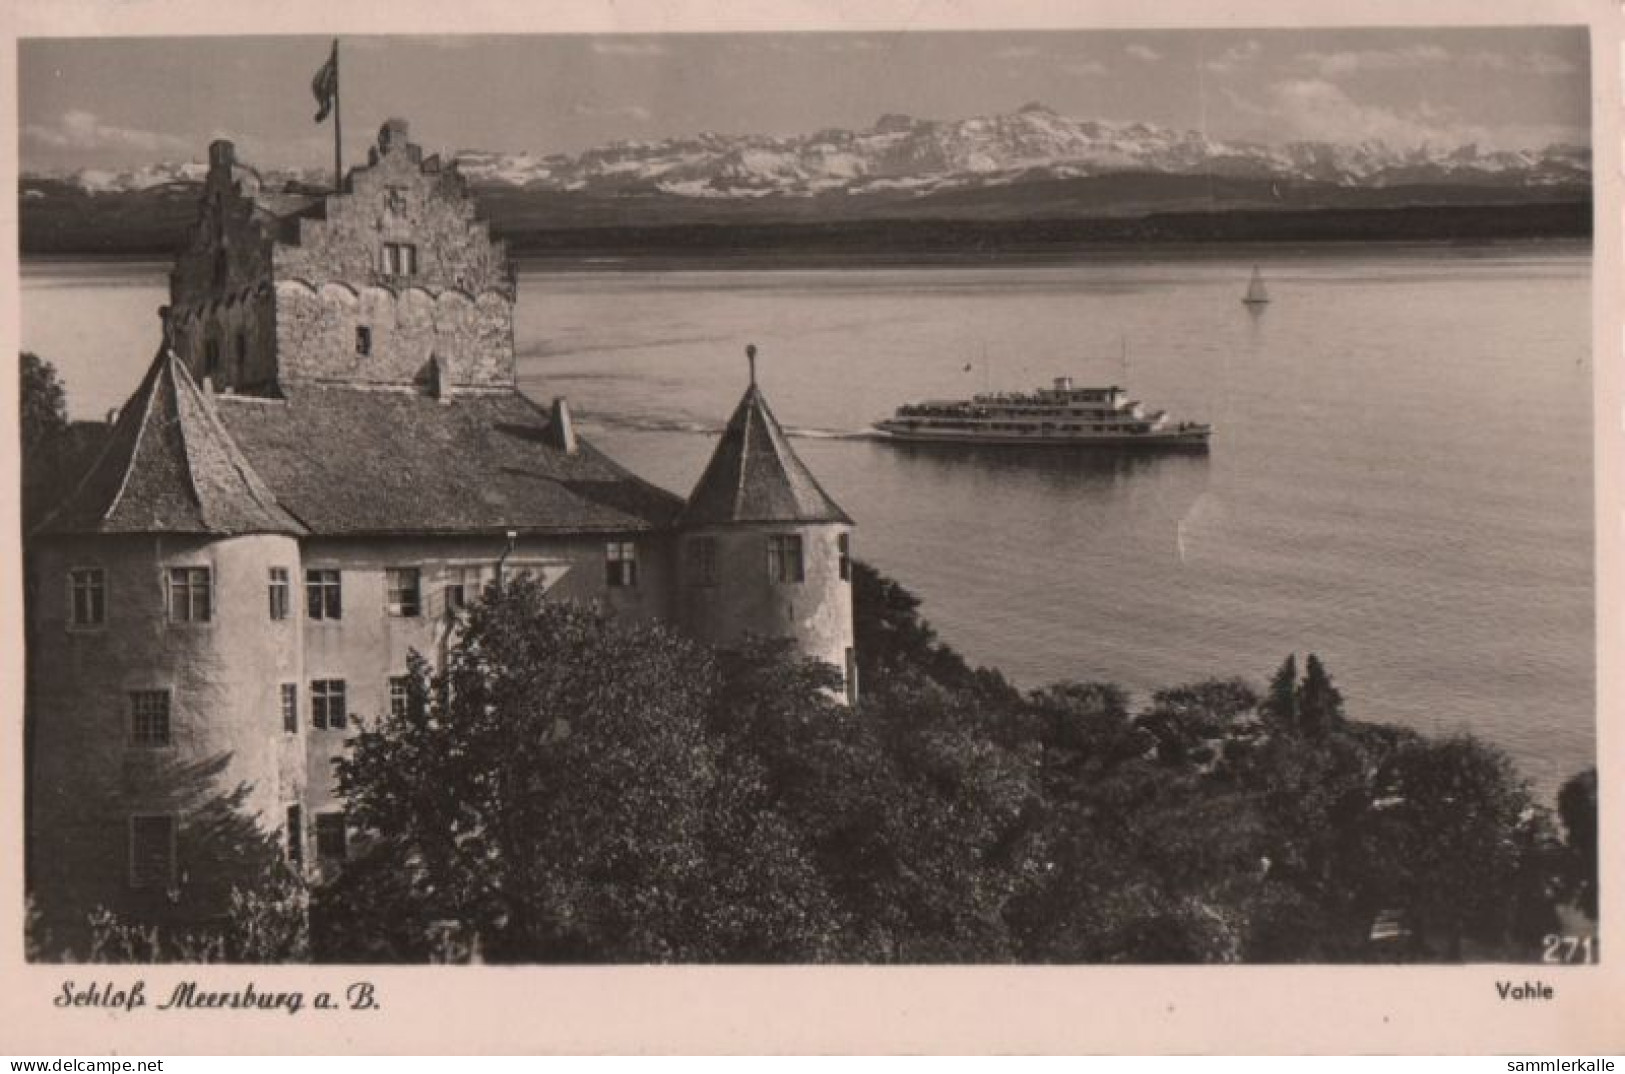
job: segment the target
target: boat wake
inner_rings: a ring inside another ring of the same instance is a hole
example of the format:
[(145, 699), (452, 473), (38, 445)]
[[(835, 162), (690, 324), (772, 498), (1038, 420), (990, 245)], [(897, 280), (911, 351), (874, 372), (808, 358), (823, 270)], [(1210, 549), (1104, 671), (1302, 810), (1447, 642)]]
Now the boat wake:
[[(720, 435), (724, 427), (718, 423), (650, 414), (593, 412), (579, 414), (578, 421), (583, 427), (646, 432), (675, 433), (712, 436)], [(815, 427), (784, 426), (784, 432), (792, 438), (811, 440), (866, 440), (878, 436), (873, 430), (834, 429)]]

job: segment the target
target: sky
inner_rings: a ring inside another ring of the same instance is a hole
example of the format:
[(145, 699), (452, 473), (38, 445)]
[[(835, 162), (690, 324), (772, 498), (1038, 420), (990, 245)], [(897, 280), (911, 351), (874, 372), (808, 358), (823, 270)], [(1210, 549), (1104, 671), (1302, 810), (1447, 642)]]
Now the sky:
[[(888, 112), (941, 120), (1004, 113), (1037, 101), (1073, 117), (1151, 123), (1231, 139), (1274, 143), (1303, 139), (1510, 148), (1589, 143), (1588, 42), (1584, 28), (1510, 27), (1411, 29), (1202, 30), (346, 37), (341, 40), (341, 101), (346, 162), (360, 162), (384, 118), (408, 118), (414, 139), (431, 151), (478, 149), (574, 154), (615, 140), (653, 140), (704, 132), (790, 135), (832, 127), (864, 129)], [(328, 37), (36, 38), (19, 42), (19, 145), (25, 171), (120, 167), (203, 158), (208, 140), (230, 136), (244, 159), (264, 165), (309, 167), (332, 160), (332, 122), (317, 126), (310, 82), (329, 51)]]

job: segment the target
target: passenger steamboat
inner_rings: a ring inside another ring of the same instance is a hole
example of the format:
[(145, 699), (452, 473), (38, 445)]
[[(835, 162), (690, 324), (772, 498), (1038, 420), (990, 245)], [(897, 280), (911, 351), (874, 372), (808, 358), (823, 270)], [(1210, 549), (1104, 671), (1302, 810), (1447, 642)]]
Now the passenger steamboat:
[(968, 400), (919, 402), (899, 406), (891, 418), (875, 423), (874, 429), (891, 440), (947, 444), (1128, 448), (1206, 451), (1212, 426), (1188, 421), (1173, 422), (1164, 410), (1148, 412), (1121, 387), (1074, 387), (1071, 377), (1057, 377), (1052, 388), (1040, 388), (1030, 393), (983, 393)]

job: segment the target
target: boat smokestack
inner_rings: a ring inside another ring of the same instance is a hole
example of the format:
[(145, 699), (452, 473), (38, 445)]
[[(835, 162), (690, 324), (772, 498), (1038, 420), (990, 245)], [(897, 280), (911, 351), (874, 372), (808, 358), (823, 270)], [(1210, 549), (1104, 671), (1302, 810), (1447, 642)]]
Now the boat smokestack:
[(1071, 377), (1067, 376), (1053, 378), (1056, 391), (1071, 391), (1073, 386), (1073, 381)]

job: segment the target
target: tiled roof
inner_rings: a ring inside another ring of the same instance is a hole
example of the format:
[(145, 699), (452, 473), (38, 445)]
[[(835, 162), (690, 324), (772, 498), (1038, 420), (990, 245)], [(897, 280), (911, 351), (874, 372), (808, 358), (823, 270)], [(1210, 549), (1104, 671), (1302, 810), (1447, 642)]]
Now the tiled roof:
[(509, 529), (539, 533), (628, 532), (668, 527), (682, 505), (677, 497), (634, 476), (583, 441), (573, 454), (558, 448), (547, 413), (518, 391), (459, 395), (446, 404), (421, 392), (336, 386), (289, 387), (282, 401), (223, 395), (215, 400), (227, 429), (275, 493), (278, 502), (315, 535), (499, 533)]
[(160, 351), (114, 425), (93, 465), (60, 505), (43, 520), (37, 531), (46, 534), (95, 533), (185, 533), (189, 534), (304, 533), (304, 528), (278, 505), (276, 497), (238, 449), (209, 400), (193, 380), (182, 362), (165, 347)]
[(732, 416), (707, 467), (690, 496), (679, 521), (681, 525), (694, 526), (760, 522), (836, 522), (852, 524), (845, 512), (832, 500), (794, 452), (758, 387), (752, 382)]

